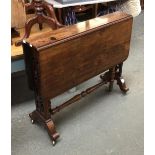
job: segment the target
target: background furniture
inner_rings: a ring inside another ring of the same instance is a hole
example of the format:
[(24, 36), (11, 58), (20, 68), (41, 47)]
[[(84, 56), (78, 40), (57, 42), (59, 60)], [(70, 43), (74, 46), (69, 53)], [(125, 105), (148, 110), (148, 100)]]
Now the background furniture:
[(105, 3), (115, 1), (117, 0), (93, 0), (82, 2), (78, 2), (67, 4), (62, 4), (53, 0), (45, 0), (49, 3), (52, 4), (54, 8), (58, 9), (58, 18), (61, 23), (66, 23), (64, 22), (65, 18), (65, 15), (67, 11), (65, 10), (70, 7), (71, 7), (72, 10), (78, 13), (82, 13), (84, 11), (91, 9), (92, 11), (91, 15), (92, 14), (91, 18), (93, 18), (97, 16), (98, 4), (101, 3)]
[[(32, 2), (30, 3), (26, 3), (25, 7), (26, 7), (27, 10), (32, 9), (36, 10), (35, 11), (35, 17), (32, 18), (25, 23), (25, 33), (23, 37), (20, 41), (16, 42), (16, 45), (19, 46), (21, 45), (22, 41), (24, 38), (28, 38), (30, 34), (32, 26), (35, 24), (39, 24), (40, 29), (42, 29), (42, 25), (43, 23), (47, 23), (52, 29), (56, 29), (62, 27), (63, 27), (63, 25), (59, 23), (55, 15), (55, 13), (52, 5), (42, 0), (32, 0)], [(46, 11), (47, 15), (44, 14), (44, 11)]]
[(25, 11), (24, 2), (21, 0), (12, 0), (11, 3), (11, 44), (13, 44), (12, 38), (19, 37), (20, 35), (19, 31), (16, 30), (19, 28), (20, 28), (24, 27), (26, 20), (26, 15)]

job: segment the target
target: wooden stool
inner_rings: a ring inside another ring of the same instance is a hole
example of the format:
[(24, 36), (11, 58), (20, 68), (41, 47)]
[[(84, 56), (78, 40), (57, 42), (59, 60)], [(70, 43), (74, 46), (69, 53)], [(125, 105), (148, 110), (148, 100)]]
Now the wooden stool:
[[(26, 10), (33, 9), (35, 10), (35, 17), (32, 18), (28, 20), (25, 24), (25, 33), (22, 39), (16, 42), (15, 44), (16, 46), (20, 46), (21, 45), (24, 38), (28, 38), (30, 34), (32, 26), (37, 23), (39, 24), (40, 31), (42, 29), (42, 25), (43, 23), (47, 23), (52, 29), (56, 29), (62, 27), (63, 27), (63, 25), (59, 23), (56, 17), (53, 7), (54, 6), (48, 3), (43, 0), (32, 0), (32, 2), (31, 3), (27, 3), (25, 4)], [(44, 11), (46, 11), (48, 15), (46, 16), (44, 13)]]

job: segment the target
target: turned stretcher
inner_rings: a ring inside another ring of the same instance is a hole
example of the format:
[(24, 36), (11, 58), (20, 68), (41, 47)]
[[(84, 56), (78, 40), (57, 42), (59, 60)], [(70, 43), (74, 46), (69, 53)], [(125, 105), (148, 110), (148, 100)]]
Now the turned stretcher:
[[(89, 94), (104, 84), (109, 83), (109, 90), (112, 90), (114, 80), (116, 80), (120, 88), (123, 92), (127, 92), (128, 90), (122, 77), (122, 68), (123, 62), (127, 59), (129, 52), (133, 17), (127, 14), (119, 12), (116, 12), (111, 14), (96, 18), (70, 26), (61, 28), (57, 30), (47, 32), (29, 39), (23, 41), (23, 47), (25, 59), (26, 70), (30, 88), (35, 92), (35, 98), (36, 110), (29, 114), (32, 122), (40, 122), (44, 124), (54, 145), (59, 135), (52, 120), (51, 116), (65, 107), (77, 101), (88, 94)], [(91, 87), (59, 106), (52, 109), (50, 99), (55, 97), (85, 81), (104, 72), (104, 74), (100, 76), (101, 82)]]

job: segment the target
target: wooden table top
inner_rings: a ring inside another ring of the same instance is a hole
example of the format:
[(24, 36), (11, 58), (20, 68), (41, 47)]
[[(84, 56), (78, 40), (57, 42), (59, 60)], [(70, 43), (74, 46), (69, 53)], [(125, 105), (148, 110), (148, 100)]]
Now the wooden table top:
[(60, 42), (68, 40), (80, 35), (81, 36), (87, 31), (88, 34), (88, 31), (92, 31), (97, 28), (100, 28), (100, 26), (105, 26), (108, 24), (110, 24), (119, 20), (121, 20), (128, 17), (127, 14), (120, 12), (117, 12), (113, 13), (102, 16), (92, 19), (82, 22), (79, 23), (74, 25), (68, 26), (66, 26), (62, 28), (52, 31), (48, 31), (44, 33), (40, 34), (38, 34), (35, 36), (30, 36), (30, 38), (26, 39), (25, 42), (27, 42), (39, 49), (43, 48), (48, 45), (50, 46), (56, 44), (57, 44)]
[[(47, 25), (45, 23), (42, 31), (39, 30), (39, 26), (37, 24), (32, 27), (31, 33), (30, 37), (25, 41), (33, 43), (33, 45), (38, 47), (38, 48), (43, 45), (45, 45), (45, 41), (47, 44), (51, 43), (51, 41), (50, 37), (55, 37), (57, 42), (63, 39), (83, 32), (87, 30), (95, 28), (96, 26), (100, 26), (101, 25), (106, 24), (115, 20), (120, 20), (118, 19), (123, 18), (122, 14), (121, 14), (118, 12), (114, 13), (118, 15), (115, 16), (115, 18), (110, 18), (111, 21), (109, 21), (107, 17), (112, 15), (109, 14), (101, 17), (99, 17), (73, 25), (67, 26), (64, 28), (62, 28), (54, 31)], [(12, 61), (21, 59), (22, 57), (23, 59), (23, 51), (22, 46), (15, 46), (15, 41), (20, 40), (20, 37), (16, 38), (13, 38), (13, 44), (11, 47), (11, 59)], [(24, 33), (24, 28), (20, 29), (18, 29), (22, 38), (23, 35)], [(126, 14), (124, 12), (124, 18)], [(64, 30), (65, 28), (65, 32)], [(45, 33), (42, 33), (43, 32)]]

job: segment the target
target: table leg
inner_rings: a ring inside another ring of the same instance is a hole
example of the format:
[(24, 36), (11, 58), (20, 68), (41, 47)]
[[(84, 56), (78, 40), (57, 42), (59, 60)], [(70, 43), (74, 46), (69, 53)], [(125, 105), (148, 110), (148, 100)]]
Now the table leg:
[(112, 91), (113, 87), (114, 80), (115, 76), (115, 67), (113, 67), (113, 68), (109, 70), (110, 76), (109, 89), (109, 91)]
[(62, 15), (62, 8), (58, 8), (58, 15), (59, 21), (62, 25), (63, 24)]
[(98, 4), (99, 3), (95, 4), (94, 8), (95, 6), (94, 13), (94, 18), (97, 17), (98, 11)]
[(127, 88), (124, 78), (122, 76), (122, 71), (123, 63), (120, 63), (120, 64), (116, 66), (115, 81), (116, 79), (117, 83), (122, 91), (125, 93), (130, 89), (128, 88)]
[(36, 123), (34, 122), (39, 122), (43, 124), (45, 128), (46, 128), (51, 140), (52, 140), (52, 144), (55, 145), (56, 143), (56, 141), (59, 137), (59, 135), (56, 130), (54, 123), (51, 118), (47, 119), (44, 118), (41, 114), (41, 113), (36, 110), (31, 113), (29, 115), (31, 119), (32, 124)]
[(112, 89), (114, 80), (116, 80), (118, 85), (122, 92), (126, 93), (129, 89), (130, 88), (127, 88), (124, 78), (122, 76), (122, 71), (123, 63), (121, 63), (115, 67), (115, 70), (114, 69), (114, 68), (113, 68), (108, 71), (103, 75), (100, 76), (100, 78), (108, 83), (109, 81), (109, 90), (111, 91)]

